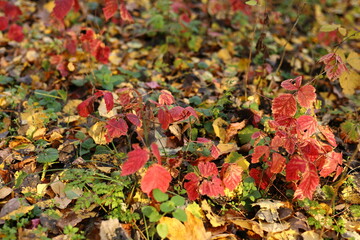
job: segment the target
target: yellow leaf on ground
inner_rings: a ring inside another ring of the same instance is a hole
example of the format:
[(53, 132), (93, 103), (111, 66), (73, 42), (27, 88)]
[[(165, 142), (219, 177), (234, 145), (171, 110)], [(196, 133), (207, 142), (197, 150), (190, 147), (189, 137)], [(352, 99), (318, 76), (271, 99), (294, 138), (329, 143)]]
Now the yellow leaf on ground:
[(358, 71), (360, 71), (360, 55), (357, 53), (353, 51), (351, 51), (346, 60), (349, 65)]
[(219, 216), (214, 213), (209, 205), (206, 200), (203, 200), (201, 204), (201, 206), (203, 210), (206, 214), (207, 220), (208, 218), (210, 222), (213, 227), (217, 227), (221, 226), (225, 224), (225, 220), (223, 219)]
[(228, 50), (224, 48), (222, 49), (218, 52), (218, 57), (225, 62), (229, 61), (230, 59), (231, 61), (231, 56)]
[(103, 145), (107, 143), (105, 136), (107, 132), (107, 130), (105, 127), (106, 123), (104, 122), (97, 122), (91, 127), (89, 131), (89, 135), (93, 138), (94, 142), (97, 144)]
[(346, 71), (341, 74), (339, 79), (340, 83), (340, 84), (343, 89), (344, 94), (350, 95), (355, 93), (355, 89), (360, 88), (360, 76), (358, 73), (353, 70), (348, 70), (350, 71)]
[(228, 126), (228, 123), (224, 120), (221, 118), (217, 118), (213, 123), (212, 125), (214, 129), (214, 131), (217, 137), (219, 137), (221, 142), (224, 142), (226, 138), (226, 130)]
[(184, 224), (178, 220), (174, 218), (164, 217), (162, 217), (159, 221), (160, 224), (166, 224), (168, 228), (168, 233), (167, 238), (170, 240), (207, 240), (211, 238), (211, 232), (206, 232), (205, 228), (203, 224), (202, 220), (196, 217), (190, 212), (186, 210), (187, 219), (188, 220), (184, 222)]

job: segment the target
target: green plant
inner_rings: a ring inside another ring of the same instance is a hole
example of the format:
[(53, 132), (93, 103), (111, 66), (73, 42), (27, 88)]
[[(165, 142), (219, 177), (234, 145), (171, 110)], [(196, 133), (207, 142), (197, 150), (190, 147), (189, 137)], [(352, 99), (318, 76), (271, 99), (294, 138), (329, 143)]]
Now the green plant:
[(186, 214), (182, 207), (184, 206), (185, 202), (185, 198), (178, 195), (176, 195), (169, 199), (169, 195), (165, 193), (158, 189), (153, 189), (153, 195), (155, 200), (160, 203), (159, 210), (152, 206), (144, 206), (141, 210), (143, 214), (147, 217), (150, 223), (149, 228), (152, 228), (151, 233), (154, 233), (155, 228), (160, 237), (164, 238), (167, 234), (167, 228), (166, 224), (157, 224), (155, 227), (155, 223), (159, 221), (161, 217), (171, 214), (172, 216), (180, 221), (185, 222), (187, 218)]
[(79, 228), (71, 226), (72, 225), (67, 225), (66, 227), (65, 225), (63, 232), (64, 230), (64, 234), (72, 240), (78, 240), (85, 239), (84, 232), (82, 231), (79, 232)]

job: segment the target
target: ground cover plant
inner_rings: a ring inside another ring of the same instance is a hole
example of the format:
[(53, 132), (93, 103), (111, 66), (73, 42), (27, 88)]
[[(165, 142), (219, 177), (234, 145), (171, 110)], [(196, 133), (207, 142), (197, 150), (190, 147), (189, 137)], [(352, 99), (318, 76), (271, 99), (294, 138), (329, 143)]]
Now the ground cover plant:
[(360, 182), (359, 178), (360, 118), (360, 33), (358, 28), (360, 9), (356, 1), (317, 0), (311, 1), (173, 0), (92, 0), (18, 1), (0, 1), (0, 239), (261, 239), (360, 239)]

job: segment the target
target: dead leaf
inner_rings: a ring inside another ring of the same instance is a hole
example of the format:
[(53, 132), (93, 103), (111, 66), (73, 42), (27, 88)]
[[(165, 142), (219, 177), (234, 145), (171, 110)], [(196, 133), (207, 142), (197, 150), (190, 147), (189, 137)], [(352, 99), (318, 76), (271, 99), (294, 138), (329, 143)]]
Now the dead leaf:
[(89, 129), (89, 134), (93, 139), (96, 144), (104, 145), (107, 144), (106, 138), (105, 137), (107, 130), (105, 126), (106, 126), (106, 123), (101, 121), (96, 123)]
[(219, 216), (213, 213), (211, 208), (207, 202), (206, 200), (203, 200), (201, 204), (201, 207), (202, 209), (205, 213), (205, 215), (210, 222), (213, 227), (217, 227), (221, 226), (225, 224), (225, 220)]
[(11, 193), (14, 191), (10, 188), (5, 186), (1, 188), (0, 189), (0, 199), (4, 199), (6, 197)]

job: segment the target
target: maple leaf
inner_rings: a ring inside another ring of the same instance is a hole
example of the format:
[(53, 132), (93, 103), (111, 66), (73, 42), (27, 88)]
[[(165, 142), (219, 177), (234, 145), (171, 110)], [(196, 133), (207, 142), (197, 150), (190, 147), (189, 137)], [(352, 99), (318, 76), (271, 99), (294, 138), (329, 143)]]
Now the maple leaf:
[(264, 160), (266, 161), (268, 159), (270, 152), (270, 150), (268, 146), (256, 146), (254, 149), (254, 151), (252, 155), (252, 163), (258, 163), (261, 157), (264, 155)]
[(296, 101), (293, 95), (291, 94), (283, 94), (273, 99), (272, 104), (272, 112), (274, 115), (281, 116), (286, 116), (290, 117), (294, 116), (297, 110), (296, 103)]
[(222, 181), (217, 177), (212, 177), (212, 179), (210, 180), (202, 180), (204, 181), (200, 184), (199, 189), (200, 194), (205, 195), (212, 197), (216, 197), (216, 196), (220, 195), (224, 196), (224, 187)]
[(224, 163), (222, 167), (221, 173), (220, 175), (224, 185), (227, 188), (231, 191), (235, 189), (241, 181), (242, 179), (242, 175), (243, 169), (239, 166), (237, 164), (231, 163)]
[(285, 166), (286, 158), (284, 157), (278, 153), (274, 152), (273, 154), (272, 152), (272, 158), (270, 170), (273, 173), (280, 173), (284, 167)]
[(315, 133), (318, 125), (317, 121), (311, 116), (307, 115), (301, 115), (297, 120), (297, 130), (298, 134), (303, 136), (304, 138), (308, 138)]
[(191, 180), (189, 181), (184, 183), (184, 188), (186, 189), (189, 200), (196, 200), (199, 196), (198, 189), (200, 181), (199, 177), (194, 173), (192, 172), (187, 174), (183, 177), (187, 180)]
[(304, 159), (297, 155), (293, 155), (290, 160), (286, 165), (286, 181), (292, 181), (299, 180), (300, 178), (299, 174), (300, 172), (304, 172), (306, 168), (306, 162)]
[(162, 165), (161, 164), (161, 157), (159, 149), (157, 144), (156, 143), (152, 143), (151, 145), (151, 149), (153, 154), (156, 158), (158, 160), (158, 164)]
[(74, 3), (74, 0), (55, 0), (55, 6), (53, 10), (52, 15), (58, 19), (58, 20), (62, 20), (67, 14), (71, 9)]
[(310, 108), (315, 101), (316, 99), (316, 95), (315, 91), (316, 91), (314, 87), (310, 85), (306, 85), (306, 86), (301, 87), (297, 93), (297, 95), (298, 101), (301, 106), (306, 108)]
[(123, 1), (120, 5), (120, 15), (122, 20), (130, 23), (133, 23), (134, 21), (132, 17), (126, 8), (125, 4), (124, 3)]
[(105, 102), (106, 108), (108, 112), (112, 110), (114, 105), (114, 101), (113, 96), (111, 92), (104, 91), (103, 94)]
[(313, 164), (308, 164), (307, 168), (303, 174), (302, 179), (294, 194), (294, 198), (297, 199), (297, 198), (302, 199), (307, 198), (312, 199), (313, 194), (320, 182), (319, 177), (317, 173), (316, 168)]
[(127, 161), (123, 163), (122, 170), (121, 176), (125, 176), (134, 173), (143, 167), (148, 160), (149, 158), (149, 152), (146, 150), (142, 149), (139, 147), (135, 145), (136, 146), (132, 146), (136, 149), (134, 150), (129, 152)]
[(9, 20), (8, 19), (7, 17), (1, 16), (0, 19), (0, 31), (3, 31), (7, 29)]
[(164, 105), (170, 105), (174, 103), (175, 101), (174, 97), (173, 96), (170, 91), (165, 90), (161, 90), (161, 93), (158, 100), (159, 104)]
[(16, 24), (12, 24), (9, 28), (8, 33), (8, 38), (15, 41), (20, 42), (24, 39), (23, 28), (20, 26)]
[(162, 191), (162, 192), (166, 192), (168, 188), (171, 181), (171, 176), (169, 172), (162, 166), (158, 164), (153, 164), (153, 165), (149, 167), (141, 181), (141, 190), (145, 193), (149, 195), (154, 189), (158, 189)]
[(320, 176), (325, 177), (329, 176), (332, 173), (336, 171), (337, 166), (342, 164), (342, 154), (333, 151), (327, 154), (326, 155), (325, 162), (321, 167)]
[(105, 16), (106, 21), (107, 21), (116, 13), (118, 6), (117, 0), (105, 0), (105, 7), (103, 8), (103, 12)]
[(109, 142), (114, 138), (115, 138), (119, 137), (123, 135), (127, 135), (128, 127), (128, 126), (125, 120), (121, 118), (119, 119), (111, 119), (106, 122), (107, 133), (108, 141)]
[(94, 108), (93, 103), (95, 99), (94, 97), (89, 97), (89, 98), (85, 100), (77, 106), (77, 110), (80, 116), (82, 117), (86, 117), (90, 115), (94, 110)]
[[(300, 88), (303, 77), (301, 76), (298, 77), (294, 79), (289, 79), (282, 82), (281, 85), (284, 89), (289, 90), (296, 90), (296, 92)], [(295, 81), (295, 84), (292, 83)]]

